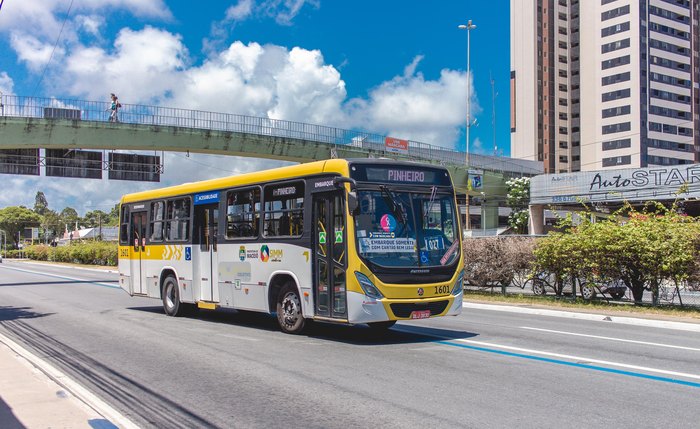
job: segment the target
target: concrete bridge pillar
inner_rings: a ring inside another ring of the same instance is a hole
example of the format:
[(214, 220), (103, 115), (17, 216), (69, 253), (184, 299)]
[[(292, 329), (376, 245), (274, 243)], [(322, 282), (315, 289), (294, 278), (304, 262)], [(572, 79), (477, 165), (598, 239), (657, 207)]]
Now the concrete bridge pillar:
[(544, 205), (529, 205), (529, 233), (532, 234), (539, 235), (544, 234)]
[(498, 228), (499, 224), (498, 213), (498, 201), (494, 199), (489, 200), (485, 198), (481, 206), (481, 224), (482, 229), (494, 229)]

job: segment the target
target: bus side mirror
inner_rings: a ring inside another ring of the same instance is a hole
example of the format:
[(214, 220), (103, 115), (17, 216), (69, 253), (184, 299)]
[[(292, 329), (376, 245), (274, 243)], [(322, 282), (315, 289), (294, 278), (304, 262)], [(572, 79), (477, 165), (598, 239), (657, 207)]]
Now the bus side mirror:
[(347, 198), (348, 204), (348, 208), (351, 215), (357, 214), (356, 213), (357, 209), (358, 209), (359, 205), (356, 192), (351, 190), (348, 194)]

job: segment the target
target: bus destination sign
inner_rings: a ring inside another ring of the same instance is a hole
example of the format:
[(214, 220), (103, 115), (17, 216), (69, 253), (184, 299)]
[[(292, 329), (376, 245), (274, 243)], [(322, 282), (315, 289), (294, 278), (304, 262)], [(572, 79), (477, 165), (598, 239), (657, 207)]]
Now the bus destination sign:
[(406, 184), (446, 186), (451, 186), (451, 182), (449, 176), (446, 171), (434, 168), (419, 168), (407, 166), (372, 166), (358, 165), (352, 175), (357, 181)]

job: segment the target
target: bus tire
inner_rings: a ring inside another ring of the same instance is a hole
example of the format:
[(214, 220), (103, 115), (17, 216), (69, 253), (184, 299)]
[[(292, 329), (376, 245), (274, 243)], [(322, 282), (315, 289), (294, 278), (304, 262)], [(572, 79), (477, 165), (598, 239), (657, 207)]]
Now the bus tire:
[(183, 313), (179, 295), (179, 288), (178, 283), (175, 277), (171, 275), (168, 275), (163, 282), (162, 297), (163, 306), (165, 313), (169, 316), (177, 317)]
[(377, 331), (384, 331), (389, 329), (395, 325), (396, 321), (394, 320), (390, 320), (392, 321), (388, 321), (376, 322), (368, 323), (368, 325), (372, 330)]
[(302, 312), (301, 300), (297, 289), (293, 283), (287, 282), (281, 289), (277, 301), (277, 317), (278, 323), (282, 331), (289, 334), (299, 334), (304, 330), (305, 321)]

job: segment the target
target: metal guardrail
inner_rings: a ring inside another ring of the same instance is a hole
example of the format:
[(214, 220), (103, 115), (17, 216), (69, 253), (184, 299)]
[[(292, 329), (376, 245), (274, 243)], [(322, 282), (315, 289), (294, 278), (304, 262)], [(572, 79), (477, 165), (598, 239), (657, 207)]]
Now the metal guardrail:
[[(255, 134), (265, 136), (300, 139), (335, 145), (346, 145), (389, 155), (385, 150), (385, 135), (360, 131), (261, 117), (156, 106), (129, 104), (123, 104), (118, 114), (119, 123), (161, 126), (165, 126)], [(109, 122), (109, 110), (110, 102), (90, 101), (71, 99), (45, 98), (10, 95), (1, 95), (0, 100), (0, 116), (14, 117)], [(469, 154), (470, 163), (469, 168), (473, 168), (502, 173), (509, 176), (531, 176), (544, 173), (541, 162), (477, 154)], [(417, 160), (430, 160), (452, 165), (465, 165), (465, 153), (451, 150), (438, 146), (415, 141), (409, 141), (408, 157)]]
[[(667, 283), (660, 285), (657, 305), (668, 306), (693, 307), (700, 308), (700, 287), (696, 284), (684, 283), (678, 285)], [(466, 291), (485, 292), (495, 295), (540, 295), (555, 296), (553, 289), (546, 287), (535, 292), (533, 280), (526, 274), (522, 274), (515, 277), (512, 283), (504, 287), (498, 283), (488, 286), (464, 285)], [(604, 287), (596, 287), (593, 299), (606, 301), (614, 303), (627, 304), (634, 303), (631, 291), (627, 289), (622, 297), (612, 296)], [(645, 305), (653, 305), (652, 293), (645, 290), (641, 303)], [(575, 299), (573, 292), (570, 287), (566, 287), (561, 299)], [(580, 287), (577, 287), (576, 295), (580, 298)]]

